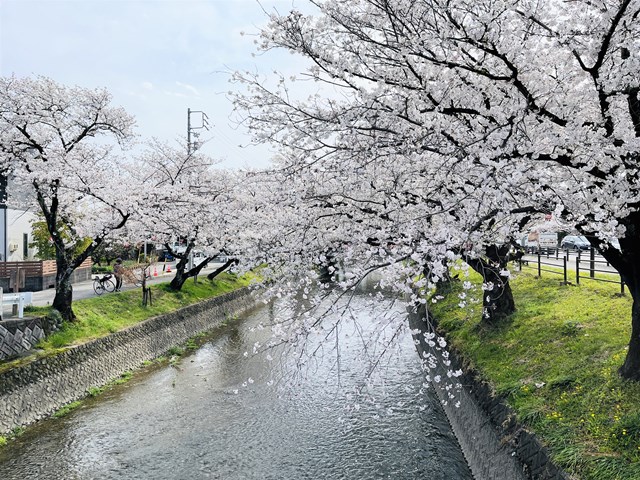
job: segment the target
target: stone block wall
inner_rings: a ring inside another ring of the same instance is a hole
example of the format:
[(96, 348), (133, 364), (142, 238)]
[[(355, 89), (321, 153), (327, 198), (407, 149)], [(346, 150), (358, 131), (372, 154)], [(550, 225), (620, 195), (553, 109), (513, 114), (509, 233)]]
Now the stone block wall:
[[(568, 480), (569, 476), (553, 464), (546, 450), (536, 437), (516, 421), (516, 415), (503, 399), (495, 395), (489, 384), (481, 380), (478, 374), (465, 366), (456, 352), (449, 350), (450, 366), (439, 365), (432, 376), (439, 375), (446, 380), (448, 369), (463, 371), (463, 375), (458, 378), (461, 388), (452, 401), (442, 389), (442, 385), (432, 383), (473, 475), (478, 480)], [(411, 328), (421, 332), (432, 331), (434, 318), (430, 328), (425, 321), (425, 309), (422, 305), (417, 312), (409, 309), (409, 321)], [(419, 354), (431, 350), (426, 343), (423, 334), (419, 333), (414, 336)]]
[[(459, 379), (463, 389), (459, 395), (460, 406), (456, 407), (452, 401), (443, 406), (474, 475), (477, 479), (506, 480), (568, 480), (569, 476), (553, 463), (545, 448), (534, 435), (517, 422), (515, 413), (502, 398), (495, 395), (489, 385), (480, 379), (476, 372), (463, 366), (454, 351), (449, 355), (452, 362), (451, 367), (455, 369), (461, 368), (464, 373)], [(446, 401), (442, 391), (438, 391), (442, 401)]]
[(173, 313), (153, 318), (122, 331), (35, 361), (0, 374), (0, 435), (8, 433), (14, 428), (32, 423), (51, 414), (66, 404), (84, 397), (89, 388), (103, 386), (123, 373), (140, 366), (143, 362), (157, 358), (167, 352), (171, 347), (182, 343), (198, 333), (209, 331), (228, 318), (239, 314), (254, 306), (256, 301), (249, 289), (242, 289), (182, 309)]
[(45, 337), (45, 333), (41, 318), (31, 319), (21, 319), (0, 321), (0, 360), (17, 356), (34, 348), (37, 343)]

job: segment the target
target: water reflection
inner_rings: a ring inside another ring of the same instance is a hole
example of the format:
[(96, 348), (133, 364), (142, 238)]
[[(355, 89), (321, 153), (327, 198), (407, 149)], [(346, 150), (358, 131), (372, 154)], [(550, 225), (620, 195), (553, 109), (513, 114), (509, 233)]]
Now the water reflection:
[[(259, 479), (471, 479), (470, 474), (438, 404), (429, 394), (420, 394), (422, 380), (415, 351), (408, 336), (398, 343), (396, 352), (380, 365), (384, 381), (368, 387), (365, 394), (345, 400), (343, 393), (361, 388), (367, 363), (353, 342), (361, 342), (363, 335), (372, 335), (366, 328), (371, 300), (358, 297), (353, 309), (362, 316), (340, 327), (340, 363), (330, 347), (303, 371), (298, 371), (295, 388), (281, 382), (277, 388), (268, 384), (293, 364), (288, 357), (276, 357), (271, 361), (248, 354), (257, 340), (263, 344), (270, 339), (269, 329), (255, 329), (260, 324), (267, 324), (274, 319), (275, 307), (265, 306), (229, 328), (174, 367), (152, 368), (127, 383), (89, 402), (63, 419), (42, 422), (0, 453), (0, 478), (5, 479)], [(337, 387), (338, 372), (341, 386)]]

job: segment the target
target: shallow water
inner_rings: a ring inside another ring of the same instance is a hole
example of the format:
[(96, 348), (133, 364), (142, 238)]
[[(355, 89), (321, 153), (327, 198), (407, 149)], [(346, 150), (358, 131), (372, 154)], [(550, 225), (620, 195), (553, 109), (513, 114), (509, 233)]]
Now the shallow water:
[(346, 323), (340, 330), (340, 357), (327, 347), (325, 355), (304, 369), (295, 369), (295, 381), (270, 383), (291, 371), (291, 358), (285, 355), (266, 362), (264, 355), (249, 355), (255, 342), (268, 342), (270, 330), (254, 328), (273, 319), (274, 307), (261, 307), (218, 333), (196, 351), (180, 359), (176, 366), (150, 367), (129, 381), (86, 403), (63, 418), (41, 422), (0, 451), (0, 479), (238, 479), (415, 479), (446, 480), (472, 478), (447, 422), (432, 392), (418, 394), (423, 381), (416, 352), (407, 332), (395, 346), (393, 354), (380, 363), (381, 380), (364, 395), (345, 398), (345, 393), (362, 387), (363, 353), (358, 349), (373, 313), (362, 306), (370, 300), (355, 298), (352, 310), (358, 311), (358, 329)]

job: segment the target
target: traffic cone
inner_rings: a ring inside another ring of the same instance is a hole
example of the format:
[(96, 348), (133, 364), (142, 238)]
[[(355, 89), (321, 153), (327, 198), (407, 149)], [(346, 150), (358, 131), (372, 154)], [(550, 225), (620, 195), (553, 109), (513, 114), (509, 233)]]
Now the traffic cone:
[(154, 267), (154, 271), (153, 276), (156, 277), (158, 276), (157, 270), (155, 266)]
[(167, 264), (166, 274), (167, 273), (171, 273), (171, 269), (170, 264)]

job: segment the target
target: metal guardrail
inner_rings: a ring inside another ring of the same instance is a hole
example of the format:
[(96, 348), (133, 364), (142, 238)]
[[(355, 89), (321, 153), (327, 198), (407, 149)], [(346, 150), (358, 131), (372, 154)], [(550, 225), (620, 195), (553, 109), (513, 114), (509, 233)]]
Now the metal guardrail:
[[(595, 254), (595, 249), (591, 248), (590, 253), (589, 260), (585, 260), (589, 263), (588, 273), (589, 271), (589, 276), (580, 275), (581, 267), (580, 269), (580, 264), (585, 261), (581, 259), (580, 252), (576, 257), (576, 284), (580, 285), (580, 279), (584, 279), (610, 283), (615, 283), (620, 284), (621, 291), (620, 292), (623, 296), (625, 292), (624, 287), (624, 282), (617, 272), (614, 273), (610, 271), (596, 268), (596, 266), (605, 264), (609, 267), (609, 263), (600, 256)], [(603, 273), (613, 275), (618, 275), (619, 279), (618, 281), (614, 280), (599, 278), (594, 277), (596, 273)], [(598, 259), (602, 258), (602, 260)]]
[[(580, 251), (578, 251), (575, 259), (575, 274), (576, 284), (579, 285), (581, 279), (610, 283), (615, 283), (620, 285), (620, 293), (624, 295), (625, 292), (624, 283), (618, 272), (599, 268), (598, 265), (610, 265), (602, 256), (596, 254), (595, 249), (591, 248), (587, 260), (583, 257)], [(524, 266), (526, 268), (537, 269), (538, 278), (542, 276), (542, 272), (558, 275), (563, 275), (563, 284), (569, 284), (568, 277), (568, 270), (569, 258), (567, 250), (560, 258), (558, 249), (555, 250), (555, 258), (562, 261), (562, 265), (542, 260), (545, 258), (552, 258), (548, 250), (545, 256), (538, 251), (536, 260), (534, 266), (529, 265), (530, 260), (518, 259), (519, 269), (521, 272)], [(617, 275), (620, 280), (616, 280), (596, 277), (597, 272), (609, 275)], [(553, 267), (557, 270), (552, 270), (544, 267)], [(588, 271), (588, 275), (580, 274)], [(588, 267), (583, 267), (586, 262)]]
[(0, 288), (0, 305), (4, 310), (4, 306), (12, 305), (11, 306), (17, 305), (18, 309), (17, 308), (18, 318), (23, 318), (24, 310), (24, 306), (32, 303), (32, 292), (4, 293), (2, 288)]
[(554, 263), (542, 261), (543, 257), (548, 259), (552, 257), (551, 251), (547, 250), (545, 255), (541, 254), (539, 250), (536, 255), (537, 257), (536, 265), (532, 267), (529, 264), (530, 260), (519, 259), (519, 270), (522, 271), (523, 267), (537, 269), (537, 273), (538, 277), (541, 277), (543, 272), (559, 275), (563, 275), (564, 278), (563, 283), (568, 285), (567, 262), (567, 255), (559, 256), (559, 249), (553, 249), (556, 260), (563, 260), (562, 271), (552, 270), (542, 267), (545, 266), (559, 268), (561, 267)]

